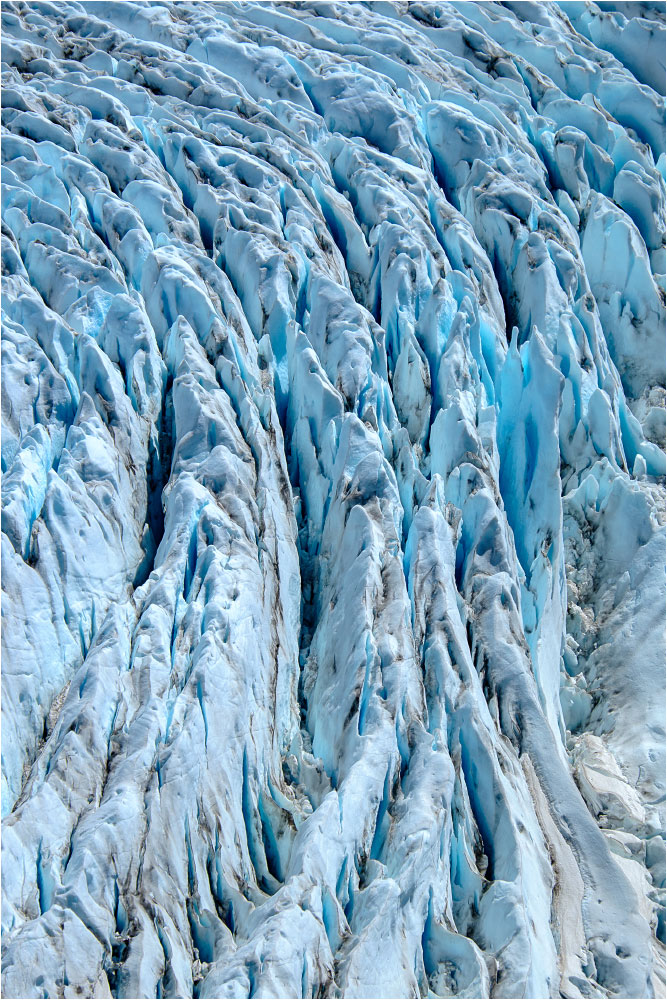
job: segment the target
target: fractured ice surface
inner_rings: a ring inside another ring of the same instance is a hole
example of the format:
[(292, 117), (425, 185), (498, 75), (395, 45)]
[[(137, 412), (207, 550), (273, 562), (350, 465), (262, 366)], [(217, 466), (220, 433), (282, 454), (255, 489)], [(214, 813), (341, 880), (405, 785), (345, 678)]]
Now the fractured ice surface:
[(665, 887), (664, 619), (665, 11), (663, 3), (238, 2), (222, 3), (3, 3), (2, 199), (3, 989), (5, 997), (648, 997), (664, 993)]

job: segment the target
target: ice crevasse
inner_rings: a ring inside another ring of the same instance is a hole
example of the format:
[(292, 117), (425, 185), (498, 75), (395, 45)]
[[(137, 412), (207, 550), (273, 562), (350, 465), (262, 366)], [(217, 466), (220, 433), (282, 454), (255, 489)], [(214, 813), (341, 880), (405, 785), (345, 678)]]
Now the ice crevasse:
[(665, 989), (665, 3), (268, 2), (13, 2), (2, 3), (2, 986), (4, 997), (399, 998), (424, 997), (654, 997)]

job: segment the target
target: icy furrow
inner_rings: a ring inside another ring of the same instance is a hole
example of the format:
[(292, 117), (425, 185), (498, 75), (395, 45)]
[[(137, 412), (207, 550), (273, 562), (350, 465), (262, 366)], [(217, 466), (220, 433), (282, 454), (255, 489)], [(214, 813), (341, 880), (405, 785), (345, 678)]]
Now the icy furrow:
[(226, 997), (651, 997), (665, 990), (664, 715), (665, 253), (664, 4), (550, 3), (86, 3), (3, 4), (2, 216), (3, 988), (5, 996)]

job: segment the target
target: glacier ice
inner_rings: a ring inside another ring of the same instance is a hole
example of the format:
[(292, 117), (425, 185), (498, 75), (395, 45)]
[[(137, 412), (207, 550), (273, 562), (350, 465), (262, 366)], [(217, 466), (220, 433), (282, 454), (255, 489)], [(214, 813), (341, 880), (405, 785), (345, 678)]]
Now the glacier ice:
[(3, 994), (8, 997), (653, 997), (665, 992), (665, 891), (665, 4), (659, 3), (327, 2), (13, 2), (2, 3), (2, 788)]

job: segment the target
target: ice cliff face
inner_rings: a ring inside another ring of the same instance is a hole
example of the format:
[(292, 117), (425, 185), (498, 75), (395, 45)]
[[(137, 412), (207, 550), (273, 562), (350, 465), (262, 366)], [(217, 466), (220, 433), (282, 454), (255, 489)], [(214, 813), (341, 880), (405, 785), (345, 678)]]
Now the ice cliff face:
[(3, 987), (5, 997), (647, 997), (663, 993), (665, 928), (664, 779), (665, 12), (662, 3), (3, 3), (2, 183)]

